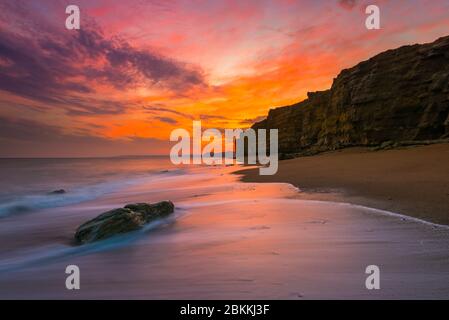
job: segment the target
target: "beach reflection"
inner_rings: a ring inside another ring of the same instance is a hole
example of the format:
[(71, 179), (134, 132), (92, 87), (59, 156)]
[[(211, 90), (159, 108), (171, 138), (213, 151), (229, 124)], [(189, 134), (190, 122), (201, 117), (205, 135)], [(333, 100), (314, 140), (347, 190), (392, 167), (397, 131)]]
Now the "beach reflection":
[[(446, 284), (449, 280), (447, 231), (373, 212), (360, 207), (329, 202), (305, 201), (297, 198), (298, 190), (286, 184), (245, 184), (238, 182), (238, 176), (230, 174), (234, 167), (195, 167), (182, 172), (168, 172), (90, 201), (64, 207), (59, 207), (5, 219), (0, 237), (1, 242), (7, 249), (0, 252), (0, 298), (50, 298), (227, 299), (380, 298), (416, 298), (416, 291), (409, 289), (419, 287), (419, 297), (443, 296), (449, 293)], [(77, 225), (103, 211), (132, 202), (153, 202), (171, 199), (176, 205), (175, 216), (171, 219), (137, 232), (83, 247), (71, 247), (70, 240)], [(384, 291), (369, 292), (364, 288), (365, 267), (371, 264), (381, 265)], [(74, 292), (65, 290), (65, 267), (69, 264), (77, 264), (81, 270), (81, 290)], [(15, 228), (15, 235), (6, 231), (8, 225)]]

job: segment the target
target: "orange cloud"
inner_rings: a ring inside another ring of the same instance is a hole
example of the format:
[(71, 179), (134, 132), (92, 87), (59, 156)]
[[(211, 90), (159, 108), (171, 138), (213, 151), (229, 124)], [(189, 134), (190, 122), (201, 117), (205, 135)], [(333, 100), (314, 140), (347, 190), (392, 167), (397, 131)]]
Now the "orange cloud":
[[(80, 146), (79, 137), (83, 137), (83, 151), (89, 143), (106, 143), (110, 153), (116, 141), (122, 155), (126, 142), (136, 148), (144, 141), (154, 145), (154, 153), (160, 152), (171, 131), (177, 127), (191, 128), (191, 120), (202, 120), (205, 127), (227, 128), (246, 127), (267, 113), (270, 108), (294, 103), (305, 98), (308, 91), (327, 89), (339, 71), (384, 50), (410, 43), (432, 41), (447, 34), (449, 5), (447, 1), (379, 1), (382, 17), (382, 31), (367, 31), (364, 26), (366, 1), (292, 1), (288, 0), (228, 1), (134, 1), (78, 0), (84, 19), (82, 32), (72, 34), (63, 28), (64, 5), (48, 0), (42, 0), (32, 9), (29, 1), (1, 2), (0, 7), (0, 115), (8, 119), (9, 130), (23, 131), (23, 124), (32, 123), (36, 129), (40, 126), (50, 133), (58, 133), (76, 146)], [(16, 143), (22, 134), (3, 139), (3, 147)], [(54, 144), (49, 134), (39, 139), (49, 139), (48, 151)], [(38, 143), (45, 154), (45, 140)], [(6, 148), (7, 152), (19, 152), (17, 148)], [(150, 148), (146, 146), (141, 153), (148, 153)]]

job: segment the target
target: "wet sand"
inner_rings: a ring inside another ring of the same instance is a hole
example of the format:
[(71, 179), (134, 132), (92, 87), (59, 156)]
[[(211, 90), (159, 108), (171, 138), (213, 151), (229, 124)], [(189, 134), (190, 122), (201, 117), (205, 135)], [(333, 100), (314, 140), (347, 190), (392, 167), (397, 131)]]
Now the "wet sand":
[[(236, 175), (228, 174), (231, 168), (207, 168), (201, 171), (181, 177), (172, 177), (129, 188), (93, 201), (61, 208), (48, 209), (30, 214), (3, 219), (0, 225), (0, 244), (9, 250), (0, 252), (0, 298), (63, 299), (344, 299), (445, 299), (449, 298), (449, 229), (409, 220), (389, 213), (348, 204), (297, 199), (298, 192), (293, 186), (281, 183), (260, 184), (239, 182)], [(156, 228), (133, 233), (88, 246), (74, 247), (69, 244), (77, 225), (105, 210), (131, 202), (158, 201), (171, 198), (176, 205), (175, 217)], [(65, 289), (65, 267), (70, 264), (79, 265), (81, 272), (81, 291), (69, 291)], [(379, 266), (381, 271), (381, 290), (367, 290), (365, 286), (365, 267), (373, 264)]]
[(436, 223), (449, 225), (449, 144), (442, 144), (381, 151), (371, 151), (367, 149), (355, 148), (308, 157), (304, 157), (280, 162), (278, 174), (271, 176), (259, 176), (257, 169), (244, 170), (238, 173), (243, 174), (242, 181), (249, 182), (283, 182), (290, 183), (302, 190), (301, 196), (306, 199), (315, 199), (347, 202), (399, 213)]

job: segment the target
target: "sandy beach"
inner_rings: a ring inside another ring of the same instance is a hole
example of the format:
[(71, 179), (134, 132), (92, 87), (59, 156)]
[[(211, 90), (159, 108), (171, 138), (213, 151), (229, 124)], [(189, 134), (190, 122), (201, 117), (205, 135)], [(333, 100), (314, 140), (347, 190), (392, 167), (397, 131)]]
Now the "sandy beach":
[(260, 176), (257, 170), (251, 169), (237, 172), (242, 175), (242, 181), (251, 182), (282, 182), (291, 183), (302, 191), (299, 196), (305, 199), (313, 199), (335, 201), (352, 203), (403, 214), (439, 224), (449, 225), (449, 143), (424, 146), (419, 146), (390, 150), (374, 151), (363, 148), (352, 148), (334, 152), (329, 152), (314, 156), (297, 158), (280, 162), (278, 174), (271, 176)]
[[(126, 186), (92, 200), (3, 217), (0, 226), (0, 242), (5, 249), (0, 252), (0, 299), (288, 299), (444, 299), (449, 297), (449, 229), (412, 220), (383, 211), (345, 203), (303, 199), (297, 189), (287, 183), (242, 183), (239, 176), (231, 173), (240, 168), (226, 167), (201, 167), (152, 175), (136, 184)], [(157, 202), (166, 199), (172, 200), (176, 206), (174, 216), (154, 226), (145, 229), (84, 246), (73, 246), (73, 235), (78, 225), (102, 212), (134, 202)], [(65, 267), (72, 264), (79, 266), (81, 274), (81, 290), (70, 291), (65, 288)], [(368, 265), (378, 265), (381, 271), (381, 290), (367, 290), (365, 286), (365, 270)], [(131, 161), (134, 167), (148, 160)]]

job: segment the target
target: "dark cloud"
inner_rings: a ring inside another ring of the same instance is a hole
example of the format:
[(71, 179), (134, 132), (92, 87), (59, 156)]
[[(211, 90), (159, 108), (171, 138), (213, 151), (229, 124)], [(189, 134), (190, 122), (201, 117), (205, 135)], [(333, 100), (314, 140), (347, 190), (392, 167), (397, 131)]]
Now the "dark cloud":
[(114, 85), (125, 85), (142, 80), (175, 90), (183, 90), (193, 85), (203, 85), (204, 81), (203, 76), (201, 71), (193, 67), (171, 59), (154, 52), (144, 51), (134, 48), (124, 41), (119, 39), (107, 39), (98, 32), (87, 29), (82, 29), (78, 32), (78, 36), (73, 39), (75, 43), (70, 44), (70, 47), (76, 47), (81, 46), (77, 50), (93, 58), (104, 58), (107, 62), (107, 66), (98, 69), (92, 68), (87, 71), (89, 75), (94, 75), (98, 76)]
[[(167, 113), (179, 116), (185, 118), (193, 120), (202, 120), (206, 121), (211, 120), (233, 120), (225, 116), (217, 115), (212, 115), (204, 114), (197, 116), (193, 116), (185, 113), (170, 109), (163, 105), (158, 105), (156, 106), (144, 106), (143, 108), (147, 113), (154, 114)], [(164, 122), (172, 124), (177, 120), (171, 119), (168, 121), (162, 121)], [(161, 118), (159, 117), (155, 117), (155, 119), (157, 118)]]
[(121, 102), (115, 101), (110, 101), (102, 99), (81, 98), (77, 97), (69, 97), (60, 99), (61, 103), (66, 105), (67, 114), (72, 115), (89, 115), (94, 114), (98, 115), (109, 114), (118, 114), (122, 113), (126, 110), (127, 106), (126, 104)]
[(242, 125), (243, 124), (247, 124), (251, 125), (255, 123), (259, 122), (267, 118), (266, 117), (264, 114), (263, 116), (259, 116), (254, 118), (241, 120)]
[(62, 156), (66, 157), (79, 156), (108, 156), (138, 154), (168, 154), (170, 146), (169, 141), (150, 138), (128, 137), (128, 139), (116, 140), (95, 136), (88, 129), (82, 128), (75, 129), (73, 133), (65, 133), (61, 127), (50, 125), (32, 120), (19, 118), (14, 118), (0, 116), (0, 157), (43, 157)]
[[(168, 108), (163, 105), (158, 105), (156, 106), (144, 106), (143, 108), (147, 113), (154, 114), (167, 113), (179, 116), (185, 118), (193, 120), (202, 120), (206, 121), (211, 120), (232, 120), (227, 117), (219, 115), (211, 115), (203, 114), (198, 116), (194, 116), (181, 112), (174, 110)], [(177, 123), (177, 120), (167, 117), (162, 117), (158, 116), (153, 118), (171, 124)]]
[(8, 33), (1, 29), (0, 34), (0, 58), (9, 63), (0, 65), (0, 89), (24, 97), (38, 100), (47, 103), (57, 102), (57, 97), (60, 96), (60, 92), (87, 93), (91, 91), (88, 87), (81, 83), (75, 83), (71, 81), (61, 81), (74, 74), (74, 68), (64, 61), (64, 57), (54, 59), (50, 56), (44, 54), (37, 48), (26, 38), (18, 35)]
[(168, 117), (160, 116), (155, 117), (153, 118), (155, 119), (168, 124), (172, 124), (173, 125), (178, 123), (179, 122), (175, 119)]
[(13, 118), (11, 118), (0, 116), (0, 135), (1, 139), (28, 141), (34, 141), (41, 140), (45, 141), (49, 139), (57, 139), (61, 136), (62, 132), (61, 128), (55, 126), (43, 124), (32, 120)]
[(135, 48), (122, 39), (105, 37), (99, 28), (90, 23), (84, 23), (80, 31), (68, 31), (62, 28), (52, 29), (50, 24), (41, 29), (42, 21), (35, 29), (31, 28), (26, 11), (22, 10), (28, 5), (19, 0), (20, 5), (1, 5), (2, 16), (15, 21), (12, 26), (0, 29), (0, 90), (44, 104), (61, 106), (71, 114), (114, 114), (123, 112), (126, 107), (119, 102), (101, 101), (91, 97), (95, 95), (95, 85), (99, 83), (121, 89), (138, 86), (155, 86), (173, 91), (179, 94), (191, 87), (205, 84), (202, 72), (197, 68), (169, 58), (157, 53)]
[(200, 115), (200, 119), (203, 120), (229, 120), (229, 118), (225, 117), (226, 116), (214, 115)]
[(357, 0), (338, 0), (339, 3), (343, 8), (348, 9), (352, 9), (357, 5), (359, 1)]
[(185, 113), (170, 109), (166, 107), (162, 106), (144, 106), (143, 108), (147, 113), (154, 114), (158, 114), (162, 112), (164, 113), (168, 113), (180, 116), (181, 117), (192, 119), (194, 118), (192, 116)]

